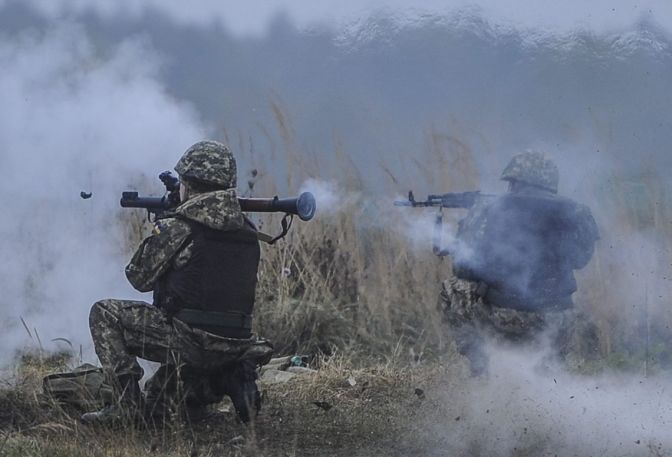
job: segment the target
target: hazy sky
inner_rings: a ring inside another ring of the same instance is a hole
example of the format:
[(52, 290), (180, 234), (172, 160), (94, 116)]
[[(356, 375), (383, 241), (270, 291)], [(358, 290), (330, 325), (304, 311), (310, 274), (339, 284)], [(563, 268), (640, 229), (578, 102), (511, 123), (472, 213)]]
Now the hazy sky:
[[(322, 23), (341, 24), (355, 21), (373, 11), (386, 10), (409, 19), (425, 14), (449, 13), (459, 9), (482, 10), (494, 23), (565, 32), (579, 27), (601, 32), (616, 30), (631, 26), (644, 17), (654, 20), (672, 31), (672, 3), (668, 0), (495, 0), (453, 0), (449, 1), (431, 0), (326, 0), (250, 0), (243, 2), (224, 2), (220, 0), (201, 0), (195, 3), (173, 0), (115, 0), (28, 0), (42, 12), (59, 16), (74, 12), (94, 9), (102, 15), (138, 15), (151, 8), (164, 12), (179, 22), (194, 24), (221, 23), (234, 32), (246, 34), (258, 34), (264, 30), (269, 21), (280, 12), (284, 12), (302, 28)], [(0, 0), (1, 6), (15, 0)]]

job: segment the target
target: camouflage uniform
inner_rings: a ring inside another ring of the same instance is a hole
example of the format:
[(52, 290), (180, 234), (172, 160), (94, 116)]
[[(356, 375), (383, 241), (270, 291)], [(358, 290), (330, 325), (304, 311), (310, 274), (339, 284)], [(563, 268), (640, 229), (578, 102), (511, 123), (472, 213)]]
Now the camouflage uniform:
[(445, 322), (450, 326), (451, 336), (459, 353), (468, 358), (472, 375), (479, 375), (487, 372), (488, 358), (484, 350), (485, 337), (498, 343), (529, 344), (539, 343), (540, 335), (547, 335), (555, 351), (552, 357), (566, 360), (578, 351), (579, 343), (578, 338), (590, 338), (593, 342), (590, 346), (591, 350), (595, 350), (595, 327), (573, 308), (560, 311), (525, 311), (501, 307), (489, 303), (478, 293), (479, 283), (453, 277), (443, 283), (439, 298), (439, 303)]
[(107, 299), (97, 302), (92, 309), (90, 316), (90, 326), (97, 354), (103, 366), (117, 376), (130, 375), (138, 379), (142, 377), (143, 371), (137, 362), (136, 357), (152, 361), (166, 363), (176, 366), (186, 365), (209, 369), (240, 360), (250, 359), (261, 363), (270, 358), (272, 347), (269, 342), (253, 337), (249, 339), (241, 339), (227, 338), (190, 327), (177, 319), (168, 319), (164, 311), (145, 302), (139, 301)]
[(477, 375), (487, 371), (488, 360), (483, 348), (484, 339), (488, 337), (500, 342), (531, 343), (544, 336), (550, 337), (556, 356), (564, 359), (577, 348), (577, 333), (595, 339), (596, 332), (587, 320), (575, 311), (570, 297), (577, 287), (571, 270), (583, 268), (591, 258), (595, 242), (598, 238), (596, 225), (588, 208), (556, 195), (558, 182), (557, 167), (540, 154), (526, 153), (515, 157), (504, 171), (501, 179), (522, 182), (525, 186), (500, 197), (484, 197), (477, 201), (459, 225), (456, 248), (452, 252), (454, 277), (443, 283), (439, 299), (439, 306), (450, 329), (458, 351), (469, 359), (472, 374)]
[[(243, 339), (220, 336), (189, 325), (172, 316), (164, 309), (139, 301), (107, 299), (94, 303), (90, 315), (90, 327), (96, 351), (104, 369), (118, 379), (124, 379), (131, 383), (137, 382), (144, 374), (135, 357), (162, 363), (162, 367), (154, 378), (148, 382), (148, 391), (155, 396), (166, 388), (166, 380), (175, 374), (178, 367), (202, 373), (221, 373), (222, 367), (232, 367), (236, 364), (245, 363), (254, 365), (267, 363), (273, 352), (269, 342), (254, 337)], [(194, 242), (191, 238), (194, 223), (222, 232), (239, 230), (249, 223), (243, 216), (235, 191), (235, 162), (230, 154), (216, 154), (224, 146), (214, 142), (200, 142), (186, 152), (175, 169), (184, 177), (199, 178), (198, 172), (206, 171), (207, 183), (229, 188), (195, 195), (176, 208), (174, 216), (157, 221), (152, 234), (142, 242), (126, 268), (126, 274), (129, 281), (138, 291), (145, 292), (154, 290), (168, 271), (180, 271), (191, 259)]]

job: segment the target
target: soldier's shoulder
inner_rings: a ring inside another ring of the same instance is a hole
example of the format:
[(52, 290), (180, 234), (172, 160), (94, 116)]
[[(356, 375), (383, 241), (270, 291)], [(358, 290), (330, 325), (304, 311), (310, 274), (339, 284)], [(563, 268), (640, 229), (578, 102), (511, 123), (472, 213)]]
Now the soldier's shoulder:
[(575, 218), (579, 219), (583, 218), (592, 219), (592, 213), (589, 207), (569, 197), (555, 194), (547, 197), (550, 200), (555, 202), (559, 209), (564, 211), (565, 214), (573, 215)]
[(481, 195), (475, 201), (473, 206), (469, 209), (464, 217), (460, 222), (464, 229), (473, 229), (477, 226), (480, 226), (486, 222), (497, 208), (501, 198), (499, 195)]
[(585, 204), (580, 203), (576, 203), (576, 208), (575, 210), (577, 214), (585, 217), (589, 217), (592, 218), (592, 212), (589, 206)]
[(565, 207), (577, 221), (582, 221), (589, 222), (594, 221), (591, 209), (588, 205), (581, 203), (567, 197), (556, 197), (562, 201), (563, 201)]
[(467, 213), (468, 217), (472, 217), (474, 215), (479, 215), (484, 212), (488, 210), (496, 204), (499, 200), (500, 196), (491, 194), (480, 194), (475, 200), (473, 205), (469, 208)]
[(597, 224), (589, 206), (585, 204), (577, 202), (571, 199), (564, 197), (559, 197), (568, 202), (565, 206), (567, 208), (566, 217), (574, 223), (586, 241), (595, 241), (600, 238)]
[(587, 205), (581, 204), (577, 204), (575, 216), (577, 221), (583, 226), (584, 230), (587, 234), (587, 236), (594, 240), (598, 240), (600, 238), (599, 231), (597, 224), (590, 209)]
[(159, 220), (154, 223), (153, 232), (154, 235), (158, 235), (170, 237), (177, 236), (177, 237), (186, 236), (191, 233), (191, 225), (186, 221), (180, 218), (172, 217), (164, 218)]

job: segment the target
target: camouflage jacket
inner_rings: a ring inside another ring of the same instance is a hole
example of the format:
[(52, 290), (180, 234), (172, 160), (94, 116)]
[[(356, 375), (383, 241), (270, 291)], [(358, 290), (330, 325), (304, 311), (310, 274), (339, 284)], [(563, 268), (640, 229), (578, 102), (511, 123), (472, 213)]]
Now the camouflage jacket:
[(142, 292), (152, 291), (160, 278), (168, 271), (170, 267), (179, 268), (187, 263), (191, 254), (191, 244), (186, 242), (190, 238), (191, 230), (190, 225), (185, 219), (197, 222), (215, 230), (230, 231), (241, 229), (245, 224), (245, 219), (238, 202), (235, 190), (222, 190), (197, 195), (179, 206), (174, 213), (180, 217), (165, 218), (156, 222), (153, 233), (142, 242), (133, 256), (126, 268), (126, 275), (130, 283), (138, 290)]
[(592, 256), (595, 242), (599, 237), (596, 223), (588, 207), (541, 189), (527, 188), (522, 191), (481, 200), (475, 204), (459, 225), (457, 236), (459, 248), (454, 257), (455, 274), (460, 278), (485, 283), (490, 287), (523, 300), (538, 297), (568, 297), (577, 289), (572, 270), (584, 268)]

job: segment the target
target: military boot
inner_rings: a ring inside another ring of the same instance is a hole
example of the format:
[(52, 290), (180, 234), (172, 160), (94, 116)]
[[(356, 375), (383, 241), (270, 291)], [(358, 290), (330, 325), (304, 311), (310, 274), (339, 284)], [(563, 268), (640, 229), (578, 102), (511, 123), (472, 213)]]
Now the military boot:
[(178, 397), (178, 378), (177, 369), (173, 365), (163, 364), (145, 384), (145, 398), (144, 402), (146, 419), (150, 421), (154, 424), (162, 424), (171, 419), (177, 407)]
[(244, 423), (249, 423), (252, 418), (253, 409), (255, 417), (261, 408), (261, 396), (256, 383), (257, 375), (255, 365), (249, 361), (245, 361), (238, 364), (226, 375), (224, 380), (225, 392), (231, 399), (240, 420)]
[(118, 378), (118, 392), (120, 392), (117, 402), (108, 405), (98, 411), (88, 412), (82, 415), (80, 419), (84, 424), (95, 425), (117, 425), (125, 422), (132, 423), (136, 423), (142, 418), (143, 404), (142, 393), (139, 386), (137, 378), (128, 376)]

